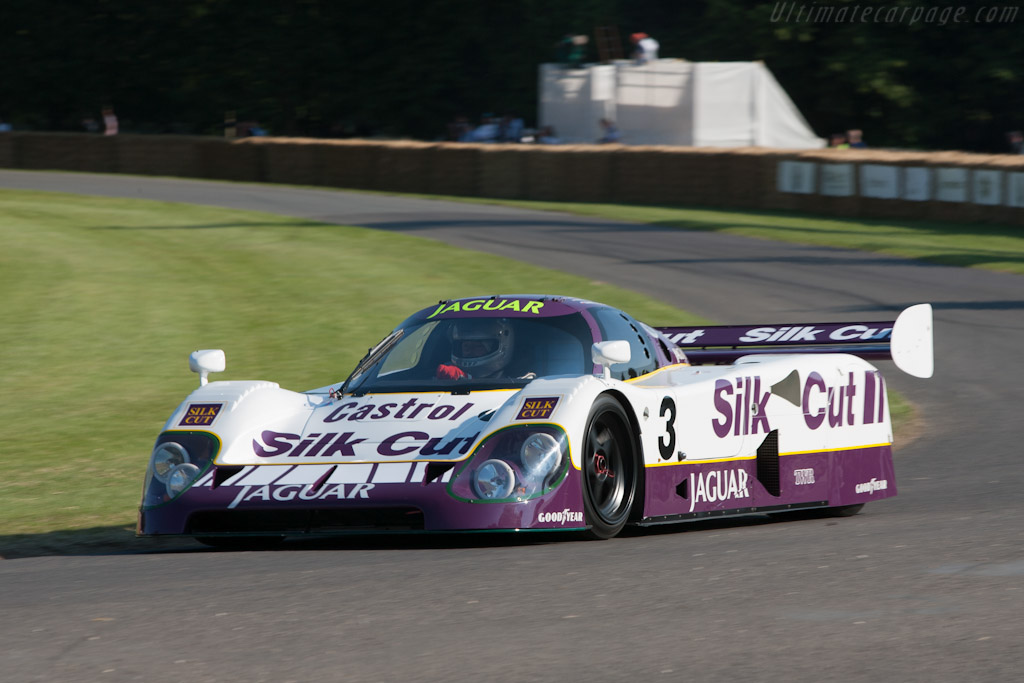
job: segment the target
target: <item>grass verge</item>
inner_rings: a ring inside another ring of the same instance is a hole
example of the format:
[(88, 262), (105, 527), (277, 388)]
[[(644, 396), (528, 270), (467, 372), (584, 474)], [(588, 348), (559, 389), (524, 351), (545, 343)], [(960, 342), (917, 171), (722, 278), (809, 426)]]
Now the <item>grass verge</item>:
[(754, 211), (658, 206), (486, 199), (459, 197), (442, 197), (447, 201), (457, 201), (561, 212), (607, 219), (691, 230), (720, 232), (767, 240), (859, 250), (920, 260), (941, 265), (978, 268), (1024, 275), (1024, 227), (992, 224), (973, 224), (933, 221), (896, 221), (877, 219), (841, 219), (790, 212)]
[(685, 312), (620, 288), (490, 255), (469, 252), (419, 238), (251, 212), (148, 201), (0, 190), (0, 239), (6, 247), (0, 255), (0, 346), (0, 390), (7, 399), (0, 403), (0, 556), (110, 549), (130, 540), (148, 452), (166, 417), (197, 382), (187, 370), (186, 353), (197, 348), (226, 348), (229, 363), (224, 379), (269, 378), (297, 391), (341, 381), (367, 347), (412, 311), (439, 299), (476, 293), (547, 291), (590, 298), (618, 306), (654, 324), (689, 324), (703, 321)]
[(366, 349), (408, 314), (440, 299), (481, 293), (547, 291), (590, 298), (618, 306), (657, 324), (700, 322), (694, 316), (626, 290), (494, 256), (460, 250), (431, 240), (256, 213), (159, 202), (0, 190), (0, 240), (5, 246), (0, 256), (0, 393), (0, 545), (20, 534), (44, 534), (61, 530), (129, 527), (133, 522), (148, 454), (165, 418), (198, 381), (187, 369), (187, 352), (197, 348), (225, 348), (229, 360), (223, 379), (270, 379), (300, 391), (341, 381)]

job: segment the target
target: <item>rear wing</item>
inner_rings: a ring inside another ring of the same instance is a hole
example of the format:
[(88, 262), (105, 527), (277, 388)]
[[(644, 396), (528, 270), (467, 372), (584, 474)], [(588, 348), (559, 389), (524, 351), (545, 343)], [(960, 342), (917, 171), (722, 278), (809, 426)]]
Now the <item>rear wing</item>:
[(801, 354), (846, 353), (869, 359), (892, 359), (901, 370), (915, 377), (927, 378), (933, 375), (932, 311), (930, 304), (919, 304), (903, 310), (895, 321), (844, 323), (805, 323), (746, 326), (662, 327), (656, 328), (685, 352), (692, 364), (730, 363), (743, 356), (757, 354), (797, 353)]

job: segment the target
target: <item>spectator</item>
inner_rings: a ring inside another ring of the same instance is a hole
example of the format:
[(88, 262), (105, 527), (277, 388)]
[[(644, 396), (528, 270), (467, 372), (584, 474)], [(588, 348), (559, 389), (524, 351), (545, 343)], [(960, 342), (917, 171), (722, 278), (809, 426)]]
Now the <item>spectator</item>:
[(471, 128), (467, 117), (463, 115), (459, 115), (452, 121), (448, 125), (448, 130), (447, 135), (449, 141), (466, 142), (471, 131)]
[(12, 127), (10, 123), (8, 123), (1, 118), (0, 119), (0, 133), (7, 133), (12, 131)]
[(267, 132), (257, 121), (244, 121), (238, 123), (236, 129), (238, 138), (257, 136), (266, 136)]
[(1007, 138), (1011, 154), (1024, 154), (1024, 133), (1018, 130), (1007, 132)]
[(498, 139), (499, 129), (499, 120), (491, 114), (488, 113), (483, 115), (481, 125), (472, 130), (467, 137), (467, 141), (472, 142), (493, 142)]
[(102, 114), (104, 125), (104, 135), (110, 136), (118, 134), (118, 120), (115, 114), (112, 106), (107, 106), (102, 109)]
[(599, 122), (603, 131), (602, 135), (598, 140), (599, 143), (617, 143), (621, 141), (621, 136), (619, 130), (614, 122), (603, 117)]
[(830, 135), (829, 148), (842, 149), (847, 149), (851, 146), (847, 142), (846, 134), (842, 133), (834, 133)]
[(551, 126), (545, 126), (539, 132), (536, 139), (537, 143), (542, 144), (561, 144), (561, 140), (556, 136), (555, 129)]
[(657, 40), (645, 33), (639, 32), (631, 34), (631, 40), (634, 45), (633, 56), (637, 64), (644, 64), (658, 59), (658, 51), (660, 46)]
[(847, 131), (848, 146), (851, 148), (866, 148), (867, 146), (862, 137), (862, 131), (859, 129), (851, 129)]
[(519, 143), (522, 137), (524, 128), (524, 120), (511, 114), (506, 114), (499, 123), (498, 136), (498, 142), (510, 142)]
[(581, 68), (584, 62), (586, 55), (586, 47), (589, 41), (589, 36), (566, 34), (559, 42), (556, 46), (556, 50), (555, 61), (570, 68)]
[(238, 137), (238, 125), (236, 111), (225, 111), (224, 130), (225, 139), (226, 138), (232, 139)]

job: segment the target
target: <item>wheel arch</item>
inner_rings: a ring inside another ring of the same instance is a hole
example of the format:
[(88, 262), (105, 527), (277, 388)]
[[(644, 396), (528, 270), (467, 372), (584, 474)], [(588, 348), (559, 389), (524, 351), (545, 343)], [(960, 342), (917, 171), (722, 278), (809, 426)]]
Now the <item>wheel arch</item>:
[(637, 469), (638, 484), (637, 497), (639, 504), (634, 504), (629, 517), (629, 524), (640, 521), (645, 515), (646, 497), (646, 462), (641, 435), (641, 426), (631, 401), (622, 391), (612, 388), (600, 393), (595, 399), (607, 396), (617, 401), (625, 413), (630, 424), (633, 440), (633, 450), (634, 462)]

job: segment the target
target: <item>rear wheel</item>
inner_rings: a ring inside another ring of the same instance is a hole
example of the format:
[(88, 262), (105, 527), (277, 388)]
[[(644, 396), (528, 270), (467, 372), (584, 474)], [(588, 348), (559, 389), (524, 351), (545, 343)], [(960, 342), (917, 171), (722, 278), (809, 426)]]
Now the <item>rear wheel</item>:
[(603, 396), (594, 403), (587, 424), (585, 447), (582, 460), (582, 470), (584, 509), (589, 535), (594, 538), (605, 539), (613, 537), (621, 531), (629, 519), (640, 488), (641, 469), (638, 464), (634, 435), (629, 418), (619, 403), (611, 397)]

